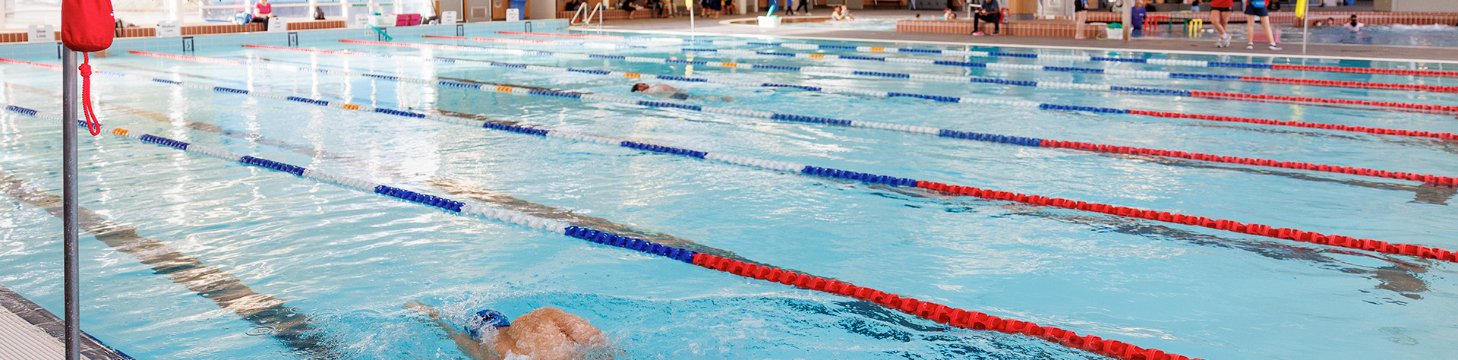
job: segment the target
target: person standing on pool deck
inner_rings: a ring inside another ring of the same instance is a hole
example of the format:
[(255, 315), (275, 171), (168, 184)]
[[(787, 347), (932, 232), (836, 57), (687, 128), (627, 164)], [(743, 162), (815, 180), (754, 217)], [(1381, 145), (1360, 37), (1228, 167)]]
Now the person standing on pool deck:
[(1246, 48), (1248, 50), (1254, 49), (1254, 25), (1253, 21), (1260, 21), (1270, 41), (1269, 49), (1275, 51), (1281, 50), (1271, 25), (1267, 6), (1267, 0), (1246, 0), (1246, 4), (1244, 12), (1247, 16), (1246, 22), (1248, 41)]
[(580, 317), (552, 307), (540, 308), (519, 317), (514, 321), (508, 320), (506, 316), (494, 310), (481, 310), (472, 315), (466, 326), (458, 328), (440, 319), (439, 310), (412, 300), (406, 307), (429, 316), (431, 321), (448, 334), (464, 354), (473, 359), (507, 359), (523, 357), (536, 360), (559, 360), (594, 358), (611, 359), (612, 354), (601, 331)]
[(1075, 23), (1075, 39), (1085, 39), (1085, 28), (1087, 16), (1087, 0), (1074, 0), (1075, 15), (1074, 19)]
[(1210, 4), (1211, 8), (1210, 21), (1217, 31), (1217, 47), (1222, 48), (1229, 47), (1232, 36), (1228, 33), (1227, 25), (1229, 18), (1229, 13), (1232, 9), (1234, 5), (1234, 0), (1212, 0)]

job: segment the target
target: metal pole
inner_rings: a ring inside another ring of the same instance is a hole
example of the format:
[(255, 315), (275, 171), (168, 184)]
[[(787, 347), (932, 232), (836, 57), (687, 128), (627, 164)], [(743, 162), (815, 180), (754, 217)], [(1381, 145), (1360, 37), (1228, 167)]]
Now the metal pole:
[(77, 155), (76, 145), (77, 139), (77, 61), (76, 53), (69, 49), (63, 49), (63, 116), (62, 120), (63, 134), (63, 230), (65, 316), (64, 320), (66, 360), (79, 360), (80, 341), (79, 330), (79, 286), (78, 235), (77, 216), (78, 212)]
[(1133, 28), (1132, 21), (1132, 9), (1137, 0), (1120, 0), (1123, 7), (1121, 11), (1122, 33), (1122, 42), (1126, 43), (1130, 42)]
[(1301, 19), (1303, 22), (1303, 32), (1302, 53), (1303, 55), (1307, 53), (1307, 48), (1309, 32), (1309, 18), (1311, 14), (1310, 7), (1310, 3), (1308, 2), (1305, 4), (1307, 5), (1304, 14), (1305, 16)]

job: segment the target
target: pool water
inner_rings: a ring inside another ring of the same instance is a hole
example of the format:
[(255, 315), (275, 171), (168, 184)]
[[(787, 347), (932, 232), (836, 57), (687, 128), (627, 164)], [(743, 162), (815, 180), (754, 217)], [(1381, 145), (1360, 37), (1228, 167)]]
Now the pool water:
[[(913, 19), (910, 17), (859, 17), (854, 20), (846, 21), (801, 22), (794, 22), (784, 23), (779, 26), (801, 29), (847, 30), (890, 31), (894, 31), (896, 27), (896, 22), (900, 20), (908, 20)], [(828, 16), (831, 10), (827, 9), (822, 16)]]
[[(1400, 46), (1435, 47), (1458, 47), (1458, 27), (1434, 24), (1435, 25), (1372, 25), (1355, 32), (1342, 26), (1310, 28), (1306, 40), (1312, 44), (1332, 44)], [(1303, 40), (1303, 29), (1298, 27), (1283, 27), (1278, 30), (1282, 44), (1300, 44)], [(1145, 36), (1175, 38), (1186, 38), (1186, 32), (1182, 26), (1175, 26), (1171, 33), (1169, 25), (1161, 25), (1159, 31), (1147, 32)], [(1244, 24), (1235, 23), (1228, 28), (1237, 42), (1247, 38)], [(1204, 27), (1205, 31), (1199, 34), (1199, 38), (1214, 41), (1216, 37), (1213, 26), (1207, 23)], [(1257, 24), (1256, 31), (1265, 31)]]
[[(233, 94), (98, 76), (93, 87), (103, 123), (428, 193), (491, 202), (505, 196), (687, 241), (761, 262), (933, 301), (1203, 358), (1357, 358), (1430, 359), (1451, 356), (1458, 325), (1445, 313), (1458, 306), (1458, 269), (1451, 263), (1320, 246), (1213, 230), (767, 171), (633, 150)], [(513, 316), (547, 305), (578, 314), (604, 330), (622, 358), (906, 358), (1081, 359), (1096, 355), (1023, 336), (952, 328), (865, 302), (741, 277), (509, 224), (464, 217), (290, 175), (104, 135), (81, 140), (81, 206), (227, 274), (308, 320), (306, 342), (224, 308), (91, 235), (82, 236), (83, 327), (109, 344), (140, 358), (292, 358), (328, 354), (341, 358), (462, 358), (452, 341), (402, 304), (413, 300), (442, 308), (447, 321), (461, 325), (470, 311), (487, 306)], [(700, 75), (815, 86), (1244, 116), (1458, 133), (1453, 114), (917, 81), (534, 57), (383, 47), (304, 39), (301, 47), (400, 55), (359, 57), (243, 48), (202, 48), (194, 55), (243, 61), (245, 65), (209, 64), (124, 54), (94, 60), (99, 70), (422, 112), (452, 112), (736, 155), (1201, 215), (1452, 249), (1458, 247), (1454, 190), (1404, 181), (970, 142), (864, 129), (759, 121), (729, 115), (514, 95), (265, 66), (273, 62), (314, 68), (520, 85), (630, 97), (631, 79), (427, 60), (431, 56), (660, 74)], [(698, 96), (691, 104), (997, 133), (1451, 175), (1458, 173), (1458, 144), (1447, 141), (1221, 123), (851, 96), (794, 90), (669, 83)], [(0, 200), (0, 282), (54, 311), (61, 306), (59, 218), (12, 195)], [(874, 62), (817, 63), (837, 68), (1240, 92), (1456, 105), (1452, 94), (925, 66)], [(59, 194), (59, 130), (54, 110), (35, 117), (0, 113), (0, 183), (25, 183), (32, 192)], [(1127, 63), (1065, 63), (1006, 57), (1001, 62), (1458, 86), (1458, 79), (1220, 68), (1187, 68)], [(58, 72), (0, 63), (2, 102), (42, 110), (57, 109)], [(1405, 68), (1453, 65), (1310, 60), (1309, 64)], [(1165, 54), (1122, 53), (1153, 58), (1266, 62), (1262, 59)], [(616, 54), (683, 59), (684, 54), (657, 48), (624, 50)], [(396, 41), (477, 46), (497, 45), (397, 36)], [(744, 58), (745, 63), (811, 65), (813, 60)], [(1008, 49), (1015, 53), (1107, 55), (1074, 50)], [(820, 42), (868, 46), (954, 47), (884, 43)], [(554, 51), (597, 52), (569, 46)]]

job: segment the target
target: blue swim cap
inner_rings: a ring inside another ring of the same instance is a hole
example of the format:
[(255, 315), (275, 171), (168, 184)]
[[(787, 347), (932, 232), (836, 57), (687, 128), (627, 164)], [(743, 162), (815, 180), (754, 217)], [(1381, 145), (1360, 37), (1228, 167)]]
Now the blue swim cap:
[(463, 330), (471, 337), (479, 340), (483, 329), (490, 325), (493, 329), (511, 326), (510, 320), (503, 314), (497, 311), (489, 309), (484, 309), (475, 313), (470, 319)]

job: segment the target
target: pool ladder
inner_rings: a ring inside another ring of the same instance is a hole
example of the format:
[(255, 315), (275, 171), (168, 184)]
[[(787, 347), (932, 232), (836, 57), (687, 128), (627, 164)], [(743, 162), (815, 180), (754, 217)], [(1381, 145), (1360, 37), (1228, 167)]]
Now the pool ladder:
[(572, 17), (569, 21), (569, 25), (578, 23), (579, 16), (583, 20), (580, 22), (584, 25), (590, 25), (595, 14), (598, 18), (598, 29), (601, 30), (606, 10), (605, 2), (600, 2), (589, 9), (585, 7), (579, 7)]

